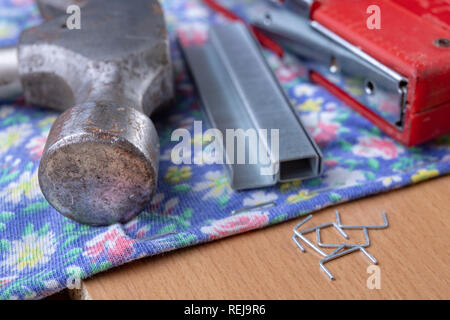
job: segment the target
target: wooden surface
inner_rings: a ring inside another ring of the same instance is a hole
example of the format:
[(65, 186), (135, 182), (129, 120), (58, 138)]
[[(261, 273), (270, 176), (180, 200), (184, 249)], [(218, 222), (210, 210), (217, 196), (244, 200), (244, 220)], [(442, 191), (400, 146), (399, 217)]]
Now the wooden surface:
[[(381, 210), (386, 210), (390, 226), (385, 230), (369, 230), (371, 242), (368, 251), (378, 259), (381, 275), (381, 289), (368, 290), (366, 282), (369, 275), (366, 269), (370, 264), (362, 253), (357, 252), (327, 264), (328, 268), (337, 277), (331, 282), (319, 268), (320, 256), (309, 249), (303, 254), (291, 240), (292, 229), (302, 218), (285, 222), (279, 225), (243, 234), (206, 244), (183, 249), (162, 255), (139, 260), (96, 276), (84, 282), (84, 295), (96, 299), (342, 299), (346, 298), (367, 299), (450, 299), (450, 175), (413, 186), (339, 205), (316, 212), (305, 227), (334, 220), (334, 210), (339, 208), (343, 224), (382, 224)], [(334, 229), (323, 229), (322, 240), (328, 242), (343, 240)], [(350, 242), (364, 241), (362, 231), (355, 230), (350, 232)], [(314, 241), (316, 234), (311, 234), (309, 238)]]

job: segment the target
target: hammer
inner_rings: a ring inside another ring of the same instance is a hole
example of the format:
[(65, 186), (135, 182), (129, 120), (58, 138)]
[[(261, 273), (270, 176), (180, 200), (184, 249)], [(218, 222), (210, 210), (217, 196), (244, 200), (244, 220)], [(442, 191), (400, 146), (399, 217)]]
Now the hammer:
[[(69, 30), (66, 25), (67, 15), (59, 15), (57, 10), (43, 15), (51, 19), (38, 26), (22, 31), (17, 49), (18, 73), (26, 101), (31, 104), (49, 107), (63, 112), (54, 123), (50, 131), (39, 166), (38, 174), (40, 187), (45, 198), (56, 210), (65, 216), (82, 223), (93, 225), (106, 225), (118, 222), (126, 222), (139, 214), (152, 197), (156, 187), (159, 162), (159, 143), (155, 127), (148, 117), (157, 109), (167, 107), (173, 100), (172, 68), (169, 50), (169, 42), (162, 9), (157, 0), (93, 0), (84, 5), (81, 10), (81, 29)], [(39, 1), (39, 8), (44, 12), (47, 4), (54, 1)], [(9, 59), (13, 56), (8, 48)], [(11, 77), (11, 63), (8, 75)]]

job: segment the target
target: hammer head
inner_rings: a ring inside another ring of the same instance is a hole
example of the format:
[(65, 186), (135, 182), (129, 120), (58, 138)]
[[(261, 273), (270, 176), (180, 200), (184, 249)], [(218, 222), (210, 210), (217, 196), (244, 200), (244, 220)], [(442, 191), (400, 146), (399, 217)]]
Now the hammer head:
[(85, 5), (89, 0), (37, 0), (36, 3), (39, 9), (41, 15), (44, 19), (48, 20), (60, 15), (65, 14), (68, 6), (75, 4), (81, 7)]
[(92, 225), (105, 225), (117, 222), (125, 222), (137, 215), (150, 200), (156, 187), (159, 151), (158, 138), (155, 128), (148, 117), (134, 109), (125, 107), (113, 102), (104, 102), (99, 101), (80, 104), (64, 112), (55, 122), (51, 129), (39, 167), (39, 183), (46, 199), (62, 214), (76, 221)]
[(19, 71), (26, 100), (30, 103), (67, 111), (58, 118), (51, 129), (39, 167), (39, 183), (44, 196), (53, 207), (64, 215), (77, 221), (94, 225), (102, 225), (127, 221), (139, 213), (150, 199), (156, 187), (159, 155), (158, 138), (153, 125), (148, 117), (156, 108), (167, 105), (173, 100), (173, 82), (168, 39), (161, 7), (157, 0), (96, 0), (86, 4), (81, 10), (81, 29), (68, 30), (66, 26), (67, 15), (59, 16), (40, 25), (22, 32), (19, 43)]
[(38, 26), (25, 30), (21, 35), (19, 42), (19, 70), (26, 100), (30, 103), (60, 110), (66, 110), (74, 105), (90, 100), (104, 100), (109, 99), (125, 105), (130, 105), (149, 116), (156, 107), (169, 104), (173, 96), (172, 70), (169, 49), (169, 42), (162, 10), (157, 0), (96, 0), (88, 3), (80, 10), (80, 29), (68, 29), (65, 22), (69, 15), (61, 15)]

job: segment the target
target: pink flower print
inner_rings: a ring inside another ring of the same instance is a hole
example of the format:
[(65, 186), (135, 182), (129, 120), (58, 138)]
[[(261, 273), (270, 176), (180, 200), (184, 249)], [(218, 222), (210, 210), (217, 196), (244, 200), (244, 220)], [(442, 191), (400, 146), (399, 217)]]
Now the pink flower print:
[(47, 138), (46, 136), (37, 136), (33, 138), (27, 143), (26, 147), (29, 151), (30, 156), (33, 160), (37, 160), (41, 158), (45, 145)]
[(319, 121), (315, 130), (314, 129), (313, 137), (316, 142), (319, 146), (325, 146), (332, 140), (336, 138), (336, 134), (338, 129), (339, 129), (339, 125), (332, 123), (326, 123)]
[(353, 154), (369, 158), (372, 157), (380, 157), (387, 160), (395, 159), (399, 154), (404, 152), (403, 147), (397, 146), (395, 142), (388, 138), (370, 137), (361, 137), (358, 139), (359, 143), (353, 146), (352, 150)]
[(121, 229), (117, 226), (113, 226), (107, 231), (93, 238), (93, 239), (86, 243), (86, 249), (84, 255), (96, 260), (104, 256), (111, 262), (119, 262), (124, 260), (131, 256), (133, 252), (133, 245), (134, 241), (128, 238)]
[(201, 231), (204, 233), (209, 234), (210, 239), (216, 239), (220, 238), (234, 234), (244, 232), (249, 230), (263, 227), (268, 222), (268, 218), (267, 213), (255, 212), (247, 212), (242, 214), (234, 215), (230, 216), (223, 219), (214, 221), (210, 226), (201, 227)]

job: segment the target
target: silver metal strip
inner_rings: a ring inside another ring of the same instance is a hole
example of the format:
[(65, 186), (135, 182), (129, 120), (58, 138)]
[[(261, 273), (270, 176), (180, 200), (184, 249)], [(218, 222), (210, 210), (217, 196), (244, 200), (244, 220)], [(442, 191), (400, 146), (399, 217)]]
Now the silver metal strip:
[(369, 55), (364, 52), (360, 49), (334, 33), (319, 23), (315, 21), (310, 21), (311, 27), (325, 36), (347, 49), (364, 60), (368, 62), (376, 68), (380, 70), (388, 75), (398, 82), (402, 81), (406, 81), (408, 80), (393, 70), (387, 67)]
[(252, 22), (260, 29), (284, 47), (303, 58), (310, 69), (317, 72), (360, 103), (399, 129), (403, 129), (403, 117), (406, 106), (406, 101), (408, 82), (406, 78), (386, 66), (315, 21), (311, 21), (303, 15), (292, 12), (290, 10), (273, 8), (262, 15), (254, 18)]
[(284, 0), (284, 5), (289, 9), (304, 17), (309, 18), (310, 16), (311, 11), (311, 7), (315, 0)]
[[(271, 166), (276, 169), (269, 175), (260, 173), (268, 166), (259, 162), (255, 164), (236, 164), (236, 143), (233, 150), (229, 151), (228, 140), (224, 139), (223, 147), (228, 175), (233, 189), (239, 190), (273, 185), (280, 181), (308, 178), (319, 175), (322, 170), (322, 156), (319, 149), (302, 125), (287, 97), (265, 60), (257, 43), (245, 26), (239, 23), (231, 23), (210, 27), (208, 41), (201, 45), (186, 45), (180, 44), (200, 96), (204, 111), (212, 127), (219, 129), (224, 138), (227, 136), (227, 129), (241, 129), (245, 131), (252, 129), (258, 133), (258, 145), (244, 143), (246, 160), (260, 153), (262, 146), (272, 160)], [(272, 129), (279, 130), (279, 148), (277, 157), (270, 135)], [(267, 130), (267, 134), (261, 134), (262, 129)]]
[(8, 98), (12, 98), (23, 92), (18, 71), (18, 66), (17, 47), (11, 46), (1, 47), (0, 50), (0, 99)]

